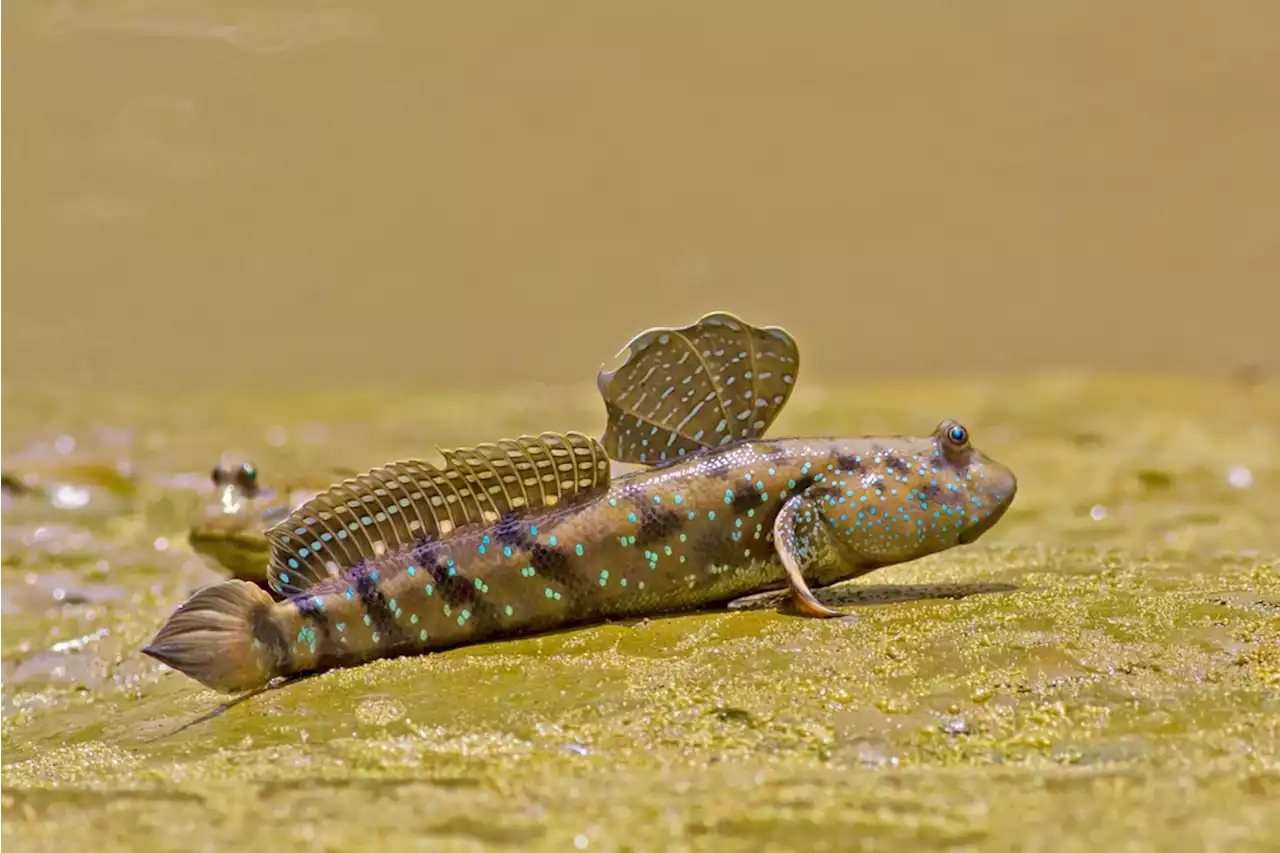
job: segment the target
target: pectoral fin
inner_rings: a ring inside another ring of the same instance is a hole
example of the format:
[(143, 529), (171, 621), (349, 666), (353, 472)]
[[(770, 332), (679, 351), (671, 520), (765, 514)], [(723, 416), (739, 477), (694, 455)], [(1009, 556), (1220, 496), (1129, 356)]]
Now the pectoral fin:
[(825, 557), (829, 559), (834, 556), (830, 548), (825, 548), (819, 538), (826, 534), (819, 525), (821, 515), (814, 498), (805, 493), (791, 498), (785, 503), (774, 523), (774, 545), (787, 574), (791, 594), (787, 609), (796, 615), (814, 618), (845, 618), (845, 615), (822, 604), (812, 593), (804, 577), (804, 570)]

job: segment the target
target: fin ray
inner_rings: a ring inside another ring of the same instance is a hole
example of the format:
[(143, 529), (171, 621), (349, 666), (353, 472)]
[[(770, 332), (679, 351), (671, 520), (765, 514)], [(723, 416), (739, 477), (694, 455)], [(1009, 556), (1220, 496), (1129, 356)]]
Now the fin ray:
[(614, 372), (601, 369), (596, 380), (607, 409), (607, 425), (602, 444), (611, 458), (621, 462), (654, 465), (706, 448), (720, 447), (733, 441), (762, 436), (789, 399), (799, 367), (799, 349), (790, 334), (778, 327), (754, 327), (728, 312), (713, 312), (684, 327), (656, 327), (638, 335), (622, 349), (628, 357)]
[(269, 588), (284, 596), (299, 593), (340, 574), (362, 561), (381, 558), (385, 553), (452, 536), (461, 529), (493, 524), (505, 515), (534, 513), (589, 499), (609, 489), (611, 471), (607, 455), (598, 440), (578, 432), (544, 434), (440, 451), (446, 463), (441, 468), (420, 460), (406, 460), (378, 467), (337, 484), (303, 504), (265, 533), (270, 545)]

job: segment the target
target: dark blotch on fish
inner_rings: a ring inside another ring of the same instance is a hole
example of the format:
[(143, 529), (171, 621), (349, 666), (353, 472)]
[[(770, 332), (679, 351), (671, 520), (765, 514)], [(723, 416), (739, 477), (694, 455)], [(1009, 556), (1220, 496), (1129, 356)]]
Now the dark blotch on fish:
[(836, 464), (837, 468), (840, 472), (852, 474), (858, 472), (862, 469), (862, 465), (857, 456), (849, 455), (839, 455), (836, 459)]
[(940, 486), (930, 484), (925, 486), (921, 490), (929, 503), (942, 505), (947, 503), (947, 490)]
[(742, 484), (734, 492), (731, 504), (732, 511), (736, 514), (744, 514), (750, 509), (758, 507), (761, 502), (760, 491), (750, 484)]
[(473, 580), (455, 571), (454, 575), (450, 575), (446, 572), (436, 583), (436, 590), (442, 600), (452, 608), (471, 609), (479, 595)]
[(540, 543), (535, 543), (528, 549), (530, 564), (536, 571), (538, 575), (561, 584), (567, 587), (572, 586), (580, 580), (572, 568), (569, 556), (558, 548)]
[(500, 544), (515, 547), (523, 547), (527, 549), (530, 537), (524, 530), (519, 514), (514, 513), (507, 513), (493, 527), (493, 538)]
[(362, 571), (356, 580), (356, 591), (367, 614), (370, 618), (372, 628), (392, 642), (400, 633), (400, 629), (395, 620), (395, 616), (389, 606), (386, 598), (378, 587), (377, 583), (368, 571)]
[(683, 524), (683, 517), (677, 512), (659, 506), (652, 506), (642, 510), (640, 527), (636, 540), (636, 546), (644, 547), (667, 538), (680, 530)]

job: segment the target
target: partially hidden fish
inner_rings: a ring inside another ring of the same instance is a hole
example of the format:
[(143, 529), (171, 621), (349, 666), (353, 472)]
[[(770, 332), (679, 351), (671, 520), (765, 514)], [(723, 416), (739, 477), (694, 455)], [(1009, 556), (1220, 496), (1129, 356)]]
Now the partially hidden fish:
[[(712, 607), (755, 593), (789, 587), (789, 612), (822, 619), (843, 615), (819, 602), (810, 590), (972, 542), (998, 522), (1016, 496), (1015, 474), (974, 447), (965, 426), (948, 419), (923, 436), (768, 439), (763, 435), (788, 398), (798, 370), (798, 350), (783, 329), (754, 327), (729, 314), (715, 312), (686, 327), (653, 329), (633, 339), (623, 366), (598, 376), (609, 419), (603, 441), (578, 432), (546, 433), (445, 451), (443, 466), (415, 460), (392, 463), (339, 483), (302, 505), (269, 530), (269, 585), (283, 601), (251, 583), (234, 579), (199, 590), (172, 615), (143, 652), (215, 690), (234, 693), (259, 687), (273, 679), (567, 627)], [(612, 478), (611, 459), (647, 467)]]
[[(257, 467), (246, 459), (232, 462), (218, 462), (212, 469), (210, 477), (216, 496), (188, 531), (188, 542), (194, 551), (233, 577), (249, 581), (270, 590), (267, 580), (270, 546), (264, 531), (289, 515), (292, 509), (319, 493), (337, 477), (349, 476), (359, 472), (333, 468), (317, 471), (303, 482), (297, 477), (277, 482), (271, 487), (263, 487)], [(328, 478), (313, 484), (327, 473)]]

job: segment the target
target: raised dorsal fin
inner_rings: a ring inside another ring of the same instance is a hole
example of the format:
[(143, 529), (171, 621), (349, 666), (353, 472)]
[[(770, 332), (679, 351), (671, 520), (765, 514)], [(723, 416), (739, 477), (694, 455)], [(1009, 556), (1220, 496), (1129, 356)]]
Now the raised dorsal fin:
[(729, 313), (709, 313), (688, 327), (653, 328), (635, 337), (622, 351), (628, 353), (623, 365), (610, 372), (601, 367), (597, 383), (607, 408), (607, 426), (602, 443), (611, 457), (619, 461), (652, 465), (693, 452), (763, 435), (789, 398), (799, 367), (799, 350), (793, 338), (780, 327), (754, 327)]
[(441, 468), (420, 460), (397, 461), (344, 481), (306, 502), (265, 533), (270, 545), (269, 587), (285, 596), (301, 592), (362, 562), (423, 541), (448, 538), (464, 528), (491, 525), (507, 514), (525, 515), (577, 503), (607, 491), (610, 481), (610, 463), (599, 441), (578, 432), (549, 433), (442, 451), (446, 463)]

